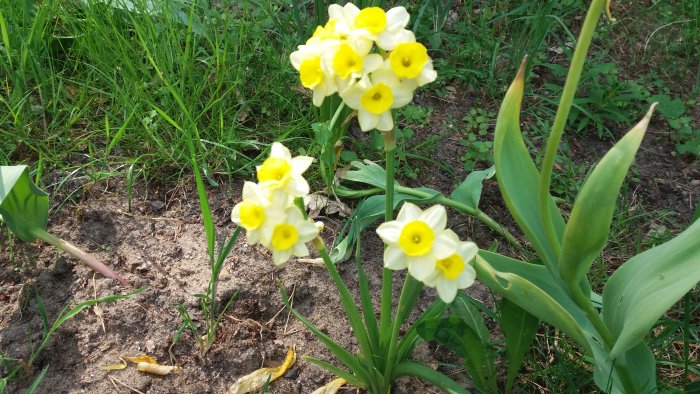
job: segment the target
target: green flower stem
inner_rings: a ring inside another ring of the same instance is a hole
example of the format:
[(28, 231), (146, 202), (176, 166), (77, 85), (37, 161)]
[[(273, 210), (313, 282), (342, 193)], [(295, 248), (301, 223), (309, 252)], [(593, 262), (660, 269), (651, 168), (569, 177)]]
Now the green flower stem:
[(564, 129), (586, 58), (587, 53), (598, 21), (605, 5), (605, 0), (593, 0), (585, 18), (563, 90), (561, 98), (543, 158), (539, 188), (539, 198), (540, 210), (549, 242), (557, 255), (560, 251), (560, 244), (554, 230), (554, 225), (549, 214), (549, 199), (552, 173), (554, 162)]
[[(395, 166), (396, 134), (395, 129), (388, 132), (383, 132), (386, 160), (386, 185), (385, 222), (393, 221), (394, 198)], [(384, 337), (389, 331), (389, 326), (391, 317), (392, 307), (393, 271), (384, 267), (382, 281), (381, 306), (379, 332), (382, 339), (381, 348), (385, 348), (387, 338)]]
[(311, 242), (321, 256), (339, 292), (341, 302), (347, 315), (352, 329), (357, 339), (363, 354), (368, 357), (372, 356), (371, 347), (367, 333), (363, 325), (363, 320), (351, 295), (346, 285), (345, 285), (329, 255), (323, 241), (320, 237), (317, 237)]
[(396, 364), (396, 358), (398, 343), (398, 339), (400, 328), (414, 307), (422, 288), (422, 282), (416, 280), (409, 274), (407, 274), (397, 308), (396, 316), (393, 322), (386, 363), (384, 375), (388, 382), (392, 381), (391, 377), (393, 372), (394, 365)]
[(121, 284), (127, 288), (129, 286), (128, 282), (104, 264), (92, 256), (86, 253), (79, 248), (66, 241), (55, 236), (40, 228), (35, 228), (31, 230), (33, 235), (57, 248), (66, 252), (75, 257), (93, 269), (106, 277), (117, 280)]
[(345, 106), (345, 102), (343, 100), (338, 106), (330, 122), (329, 126), (330, 130), (333, 130), (339, 118), (341, 113)]
[[(579, 285), (575, 283), (567, 285), (573, 298), (576, 303), (584, 312), (597, 331), (602, 337), (604, 347), (607, 353), (611, 351), (615, 343), (615, 338), (592, 305), (589, 298), (584, 295)], [(633, 382), (630, 376), (630, 372), (626, 366), (615, 363), (614, 366), (618, 373), (626, 393), (635, 393), (638, 391)]]

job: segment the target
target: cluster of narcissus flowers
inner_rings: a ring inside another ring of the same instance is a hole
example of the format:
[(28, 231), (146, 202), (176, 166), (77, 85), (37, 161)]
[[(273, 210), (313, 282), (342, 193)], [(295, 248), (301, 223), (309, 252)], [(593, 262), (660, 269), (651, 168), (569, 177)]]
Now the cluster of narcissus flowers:
[(290, 55), (291, 63), (299, 72), (302, 85), (313, 90), (313, 103), (320, 107), (325, 97), (338, 93), (347, 106), (358, 111), (358, 118), (362, 131), (374, 129), (387, 132), (393, 128), (391, 109), (403, 107), (412, 100), (415, 89), (435, 80), (437, 76), (425, 46), (416, 42), (414, 33), (405, 28), (411, 18), (404, 7), (395, 7), (386, 12), (377, 6), (361, 9), (348, 2), (344, 7), (337, 4), (328, 6), (329, 20), (325, 26), (318, 26), (313, 36)]
[(424, 211), (410, 203), (404, 203), (396, 220), (384, 223), (377, 228), (377, 232), (387, 246), (384, 255), (385, 267), (394, 270), (408, 269), (411, 276), (428, 286), (436, 288), (441, 299), (447, 303), (452, 302), (458, 290), (471, 286), (475, 278), (475, 270), (470, 264), (478, 252), (478, 247), (472, 242), (462, 242), (453, 231), (446, 229), (447, 215), (444, 207), (436, 205)]
[(274, 263), (278, 265), (284, 263), (292, 256), (304, 257), (310, 254), (306, 244), (315, 238), (319, 231), (317, 225), (305, 218), (300, 208), (295, 205), (295, 199), (306, 196), (309, 192), (309, 185), (302, 175), (311, 164), (314, 158), (306, 156), (292, 157), (290, 151), (281, 143), (274, 143), (271, 148), (271, 155), (257, 169), (258, 183), (246, 181), (243, 187), (242, 201), (233, 207), (232, 221), (246, 230), (248, 244), (259, 243), (272, 251)]

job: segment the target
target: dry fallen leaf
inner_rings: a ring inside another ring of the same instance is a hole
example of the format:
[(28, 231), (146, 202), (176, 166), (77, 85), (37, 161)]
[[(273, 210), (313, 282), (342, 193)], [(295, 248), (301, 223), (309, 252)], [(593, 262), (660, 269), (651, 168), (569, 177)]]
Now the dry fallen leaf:
[(170, 374), (171, 372), (178, 373), (182, 372), (182, 370), (179, 366), (165, 365), (161, 365), (156, 363), (142, 362), (137, 363), (137, 370), (151, 374), (162, 376)]
[(102, 370), (110, 371), (111, 370), (118, 370), (125, 369), (127, 366), (126, 361), (125, 363), (122, 359), (123, 362), (119, 364), (106, 365), (101, 367)]
[(266, 382), (271, 382), (283, 375), (286, 371), (296, 360), (296, 354), (294, 350), (290, 348), (285, 359), (284, 363), (277, 367), (269, 368), (262, 368), (240, 378), (227, 390), (226, 394), (243, 394), (262, 389)]
[(143, 362), (155, 364), (157, 364), (157, 361), (153, 358), (145, 354), (142, 354), (136, 357), (122, 356), (122, 359), (138, 364), (138, 363)]
[(336, 394), (340, 387), (347, 383), (345, 379), (337, 378), (316, 390), (311, 394)]

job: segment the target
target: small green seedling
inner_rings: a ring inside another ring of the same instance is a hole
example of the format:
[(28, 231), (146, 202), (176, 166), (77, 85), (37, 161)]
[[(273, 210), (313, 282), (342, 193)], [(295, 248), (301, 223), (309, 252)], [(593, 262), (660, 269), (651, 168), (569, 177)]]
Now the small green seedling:
[(72, 244), (53, 235), (46, 231), (49, 205), (48, 194), (40, 189), (30, 180), (28, 167), (23, 165), (15, 166), (0, 166), (0, 222), (4, 222), (13, 233), (21, 240), (25, 242), (32, 242), (38, 238), (72, 255), (106, 277), (117, 280), (124, 286), (129, 286), (127, 281), (101, 262)]

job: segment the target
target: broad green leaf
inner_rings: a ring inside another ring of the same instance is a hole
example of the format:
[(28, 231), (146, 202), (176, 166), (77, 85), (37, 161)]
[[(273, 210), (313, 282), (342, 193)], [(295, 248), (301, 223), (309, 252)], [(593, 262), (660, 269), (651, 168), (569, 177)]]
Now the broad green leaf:
[(564, 281), (571, 284), (579, 282), (586, 274), (590, 268), (592, 263), (606, 245), (618, 195), (630, 166), (640, 145), (654, 109), (653, 104), (645, 117), (620, 140), (603, 158), (595, 168), (583, 186), (575, 202), (568, 222), (565, 229), (559, 263), (560, 275)]
[(670, 241), (633, 257), (625, 263), (610, 277), (603, 291), (603, 314), (605, 322), (617, 339), (609, 357), (615, 358), (641, 341), (654, 324), (667, 310), (700, 281), (700, 221), (696, 221), (687, 229)]
[(497, 292), (528, 312), (542, 320), (560, 329), (590, 352), (591, 348), (588, 340), (589, 336), (585, 331), (593, 332), (587, 319), (583, 313), (570, 298), (568, 294), (553, 280), (546, 267), (523, 262), (494, 253), (481, 250), (474, 261), (478, 279), (485, 284), (492, 290)]
[(464, 366), (469, 375), (477, 386), (481, 388), (487, 387), (487, 379), (492, 376), (487, 376), (485, 369), (492, 360), (489, 360), (487, 346), (471, 328), (467, 323), (457, 316), (451, 316), (447, 317), (441, 317), (423, 320), (418, 326), (417, 329), (418, 334), (426, 341), (433, 341), (448, 348), (461, 356), (464, 361)]
[(495, 173), (495, 165), (485, 170), (471, 172), (461, 184), (450, 195), (451, 199), (466, 205), (476, 210), (478, 207), (483, 186), (483, 181), (492, 177)]
[[(386, 190), (386, 172), (381, 166), (369, 160), (365, 160), (361, 162), (356, 161), (351, 163), (351, 167), (355, 169), (346, 172), (342, 179), (367, 184), (378, 187)], [(399, 185), (397, 181), (394, 181), (395, 188)]]
[(525, 356), (531, 345), (535, 337), (539, 323), (538, 318), (527, 312), (504, 297), (499, 304), (499, 309), (501, 313), (500, 322), (501, 329), (504, 333), (506, 341), (508, 356), (508, 367), (505, 392), (510, 394), (517, 375)]
[(490, 333), (488, 328), (485, 324), (484, 319), (479, 311), (475, 306), (471, 304), (469, 300), (471, 297), (463, 293), (459, 292), (451, 305), (451, 313), (466, 322), (470, 327), (479, 337), (482, 342), (488, 343), (490, 340)]
[(29, 177), (28, 167), (24, 165), (16, 166), (0, 166), (0, 216), (14, 234), (21, 240), (25, 242), (33, 242), (37, 237), (31, 230), (38, 229), (45, 230), (47, 226), (48, 208), (48, 195), (33, 184)]
[[(550, 244), (546, 235), (543, 219), (540, 215), (538, 186), (540, 182), (540, 175), (533, 162), (523, 140), (520, 129), (519, 117), (524, 86), (525, 61), (523, 61), (517, 76), (510, 86), (501, 105), (496, 123), (494, 141), (494, 159), (499, 187), (504, 200), (509, 210), (539, 255), (552, 272), (558, 275), (558, 257), (554, 248)], [(564, 221), (553, 200), (549, 196), (549, 212), (557, 235), (560, 239), (564, 228)]]
[[(643, 343), (639, 343), (634, 347), (627, 351), (622, 355), (613, 360), (609, 357), (608, 353), (598, 346), (593, 346), (595, 362), (594, 380), (599, 389), (605, 393), (616, 394), (643, 393), (656, 393), (656, 382), (655, 378), (656, 374), (654, 356), (647, 345)], [(628, 372), (626, 377), (621, 376), (616, 366), (626, 369)]]

